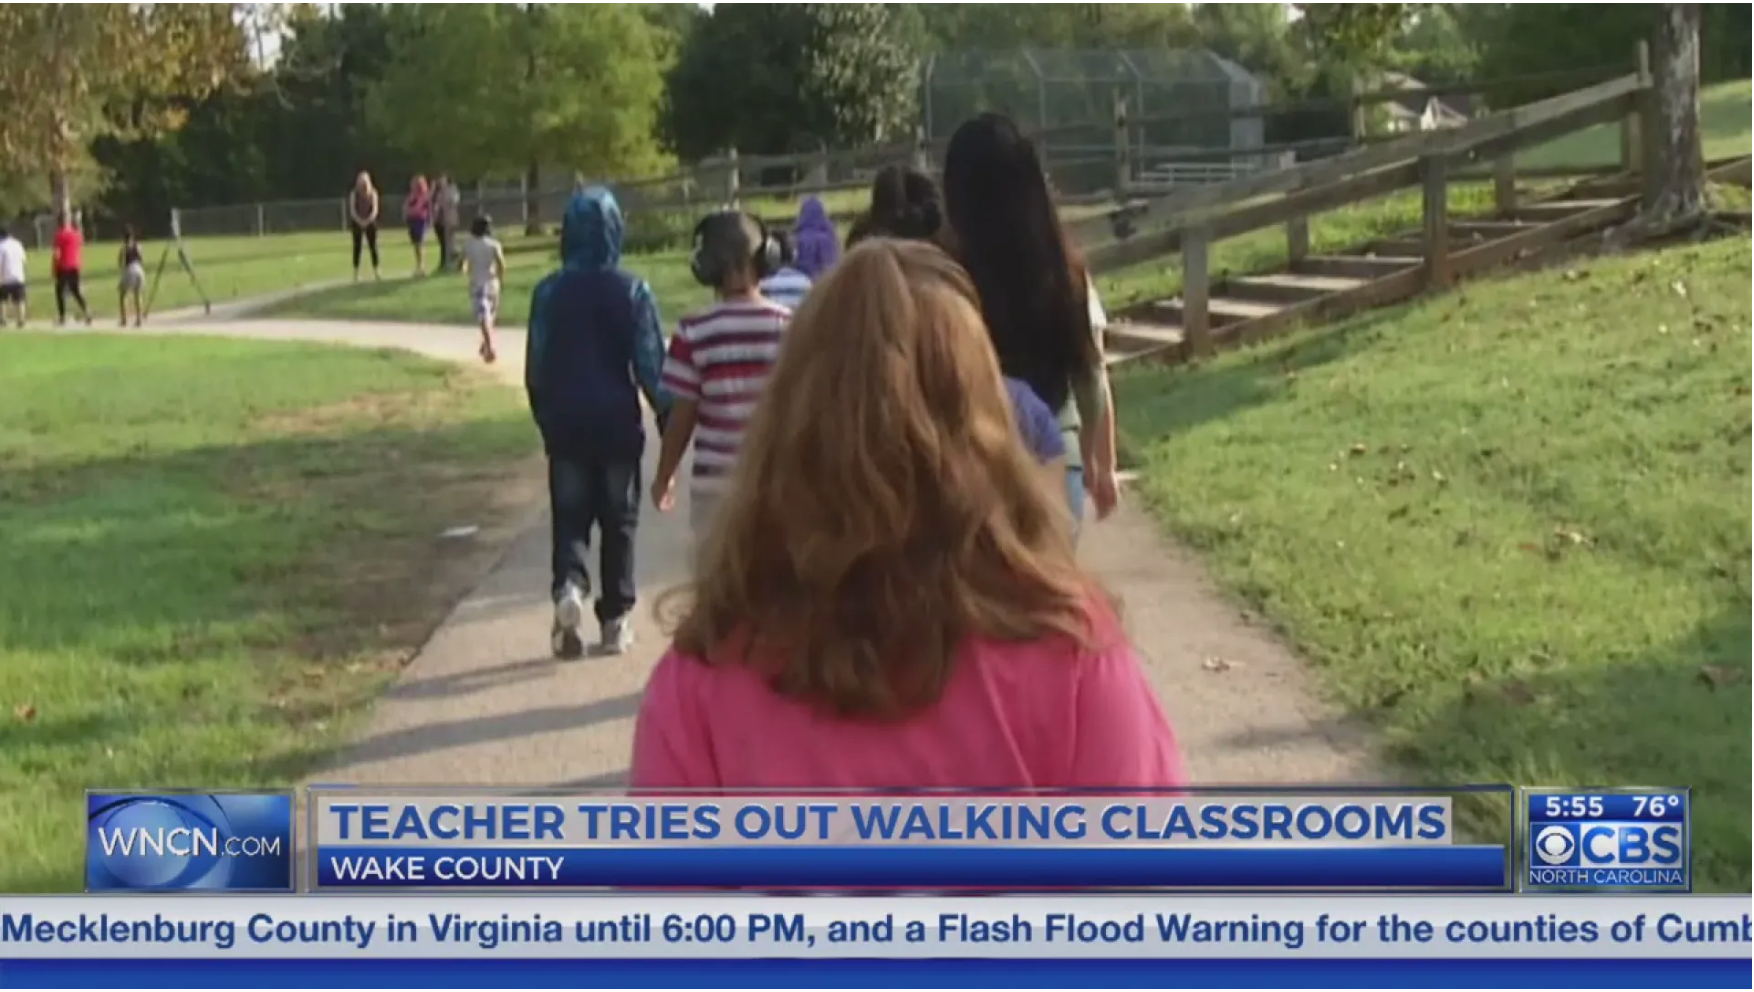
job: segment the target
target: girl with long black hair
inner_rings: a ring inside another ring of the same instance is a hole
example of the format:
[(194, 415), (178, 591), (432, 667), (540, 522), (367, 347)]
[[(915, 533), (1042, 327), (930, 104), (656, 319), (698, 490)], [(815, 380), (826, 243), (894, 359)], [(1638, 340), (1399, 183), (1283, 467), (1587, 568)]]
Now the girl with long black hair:
[(987, 112), (963, 124), (951, 138), (945, 159), (944, 192), (948, 230), (944, 239), (971, 275), (1003, 372), (1028, 383), (1058, 414), (1068, 442), (1067, 494), (1075, 518), (1081, 518), (1087, 494), (1099, 518), (1107, 517), (1118, 502), (1112, 397), (1102, 356), (1102, 334), (1107, 321), (1079, 254), (1061, 225), (1042, 162), (1033, 143), (1005, 116)]

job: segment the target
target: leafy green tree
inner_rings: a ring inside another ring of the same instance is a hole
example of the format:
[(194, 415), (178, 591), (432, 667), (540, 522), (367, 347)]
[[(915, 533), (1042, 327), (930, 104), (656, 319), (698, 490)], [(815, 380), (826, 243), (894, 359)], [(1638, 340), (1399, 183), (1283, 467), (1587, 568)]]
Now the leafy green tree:
[(1406, 19), (1398, 36), (1391, 42), (1387, 60), (1391, 66), (1429, 84), (1443, 84), (1478, 78), (1478, 47), (1465, 31), (1459, 11), (1467, 4), (1420, 4)]
[(255, 122), (267, 169), (268, 183), (278, 198), (338, 197), (348, 188), (356, 171), (366, 169), (381, 177), (408, 175), (415, 163), (366, 120), (365, 103), (370, 89), (386, 73), (390, 57), (392, 7), (376, 4), (346, 4), (323, 10), (309, 4), (294, 12), (274, 73), (263, 82), (261, 98), (255, 104)]
[[(1658, 4), (1490, 3), (1454, 5), (1453, 14), (1468, 43), (1478, 52), (1477, 79), (1503, 79), (1552, 70), (1602, 69), (1605, 76), (1631, 71), (1635, 46), (1652, 38), (1652, 26), (1664, 5)], [(1750, 8), (1748, 4), (1700, 4), (1701, 76), (1708, 81), (1748, 77), (1750, 66)], [(1566, 83), (1524, 86), (1500, 93), (1498, 103), (1509, 105), (1555, 95)]]
[(1303, 53), (1282, 10), (1270, 4), (1232, 3), (1206, 3), (1193, 6), (1191, 13), (1196, 44), (1238, 64), (1265, 81), (1282, 97), (1301, 91), (1309, 82)]
[(1391, 44), (1403, 31), (1419, 4), (1403, 3), (1313, 3), (1296, 5), (1302, 16), (1301, 23), (1316, 53), (1327, 65), (1357, 71), (1380, 67), (1386, 63)]
[(665, 51), (665, 64), (672, 64), (682, 41), (708, 16), (698, 5), (682, 3), (640, 3), (632, 5), (651, 26), (660, 32), (660, 42)]
[(635, 6), (608, 4), (542, 5), (466, 5), (428, 4), (398, 9), (391, 21), (390, 57), (382, 78), (371, 86), (367, 99), (367, 120), (399, 148), (428, 164), (426, 169), (480, 177), (524, 174), (537, 187), (544, 167), (597, 175), (631, 175), (651, 169), (661, 160), (653, 135), (662, 85), (664, 35)]
[[(931, 51), (996, 50), (1027, 47), (1048, 49), (1185, 47), (1196, 41), (1192, 18), (1199, 16), (1198, 8), (1213, 5), (1163, 4), (926, 4), (916, 7), (926, 48)], [(1276, 14), (1271, 5), (1265, 8)]]
[(177, 129), (186, 120), (186, 99), (203, 97), (248, 68), (246, 39), (229, 4), (6, 4), (0, 12), (0, 106), (6, 107), (6, 126), (0, 129), (0, 165), (13, 174), (38, 174), (48, 179), (51, 205), (69, 210), (73, 197), (71, 177), (89, 162), (90, 143), (101, 136), (134, 137)]
[(885, 4), (741, 4), (719, 6), (684, 40), (678, 60), (667, 78), (662, 130), (668, 144), (683, 158), (696, 159), (733, 147), (745, 152), (780, 154), (822, 146), (847, 147), (894, 140), (910, 131), (917, 111), (918, 59), (908, 17)]

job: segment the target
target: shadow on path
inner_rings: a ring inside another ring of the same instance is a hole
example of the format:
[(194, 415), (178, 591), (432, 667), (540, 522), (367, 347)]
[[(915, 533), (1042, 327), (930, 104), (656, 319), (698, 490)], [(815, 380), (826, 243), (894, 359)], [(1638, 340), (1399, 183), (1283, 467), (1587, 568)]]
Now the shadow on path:
[(419, 756), (448, 749), (489, 744), (521, 736), (586, 729), (603, 722), (630, 718), (638, 714), (640, 693), (629, 693), (576, 706), (545, 707), (420, 726), (402, 731), (367, 737), (356, 745), (352, 757), (354, 761), (371, 762)]

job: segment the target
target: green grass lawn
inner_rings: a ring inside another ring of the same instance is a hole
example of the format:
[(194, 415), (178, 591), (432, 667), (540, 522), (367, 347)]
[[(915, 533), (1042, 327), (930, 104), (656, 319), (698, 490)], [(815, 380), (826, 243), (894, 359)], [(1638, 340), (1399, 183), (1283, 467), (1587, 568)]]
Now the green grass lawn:
[[(378, 283), (338, 287), (301, 295), (267, 308), (263, 314), (280, 317), (396, 321), (464, 325), (473, 324), (467, 278), (455, 273), (415, 280), (388, 280)], [(503, 327), (522, 328), (527, 323), (530, 299), (536, 283), (559, 264), (556, 238), (521, 240), (507, 245), (507, 273), (503, 284), (499, 322)], [(710, 301), (710, 293), (693, 281), (684, 251), (629, 255), (623, 265), (651, 283), (663, 317), (670, 325), (687, 310)]]
[(396, 352), (210, 339), (0, 334), (0, 695), (0, 893), (81, 889), (82, 789), (97, 788), (208, 788), (289, 786), (346, 736), (352, 721), (486, 565), (487, 542), (438, 540), (441, 530), (462, 523), (488, 524), (534, 446), (519, 396), (481, 374)]
[[(213, 303), (255, 296), (351, 277), (350, 242), (346, 231), (286, 235), (188, 238), (184, 243), (202, 290)], [(82, 275), (84, 292), (97, 320), (114, 320), (118, 309), (119, 242), (91, 242), (85, 246)], [(150, 291), (162, 260), (164, 268), (150, 305), (154, 313), (200, 305), (201, 297), (195, 285), (181, 269), (174, 251), (164, 258), (169, 241), (149, 240), (141, 244)], [(38, 319), (53, 315), (53, 283), (50, 270), (52, 253), (47, 247), (29, 249), (32, 312)], [(406, 241), (387, 237), (381, 242), (386, 276), (402, 275), (412, 270), (412, 252)]]
[(1273, 619), (1319, 670), (1334, 699), (1375, 723), (1411, 778), (1436, 783), (1692, 786), (1695, 799), (1695, 862), (1703, 888), (1746, 892), (1750, 882), (1750, 244), (1746, 237), (1466, 285), (1459, 292), (1355, 319), (1182, 370), (1138, 369), (1117, 384), (1125, 445), (1141, 467), (1141, 494), (1169, 531), (1202, 553), (1223, 585)]
[[(1715, 83), (1701, 92), (1701, 128), (1706, 160), (1711, 161), (1750, 154), (1751, 139), (1750, 126), (1754, 89), (1748, 80)], [(1614, 165), (1620, 161), (1620, 124), (1607, 124), (1574, 133), (1563, 138), (1531, 149), (1517, 156), (1517, 165), (1522, 168), (1596, 167)]]
[[(302, 295), (268, 308), (267, 314), (289, 317), (407, 321), (465, 325), (472, 321), (465, 280), (456, 275), (333, 288)], [(1312, 251), (1331, 251), (1418, 227), (1421, 207), (1418, 191), (1407, 192), (1320, 215), (1311, 222)], [(501, 325), (520, 328), (527, 322), (530, 297), (536, 282), (559, 263), (555, 238), (518, 239), (508, 244), (508, 272), (502, 295)], [(711, 295), (691, 280), (684, 251), (628, 255), (626, 266), (652, 283), (664, 317), (671, 322), (689, 309), (707, 303)], [(1105, 303), (1114, 308), (1179, 291), (1181, 274), (1178, 254), (1100, 276), (1097, 281)], [(1213, 273), (1257, 271), (1272, 268), (1285, 260), (1286, 245), (1283, 228), (1273, 228), (1226, 240), (1215, 246)], [(1491, 208), (1491, 187), (1478, 183), (1456, 183), (1450, 189), (1451, 209), (1458, 213), (1488, 212)]]

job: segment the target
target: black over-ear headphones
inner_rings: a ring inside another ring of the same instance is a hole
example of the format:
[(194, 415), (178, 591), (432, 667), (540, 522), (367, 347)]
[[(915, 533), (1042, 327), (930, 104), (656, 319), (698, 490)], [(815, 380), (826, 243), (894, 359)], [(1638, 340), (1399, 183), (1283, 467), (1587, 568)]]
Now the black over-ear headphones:
[(781, 247), (760, 218), (737, 210), (728, 209), (714, 212), (701, 219), (694, 228), (692, 253), (690, 260), (691, 273), (697, 282), (706, 287), (716, 287), (722, 284), (724, 259), (723, 253), (707, 245), (709, 229), (715, 226), (748, 220), (756, 229), (757, 237), (751, 258), (758, 278), (765, 278), (781, 267)]

